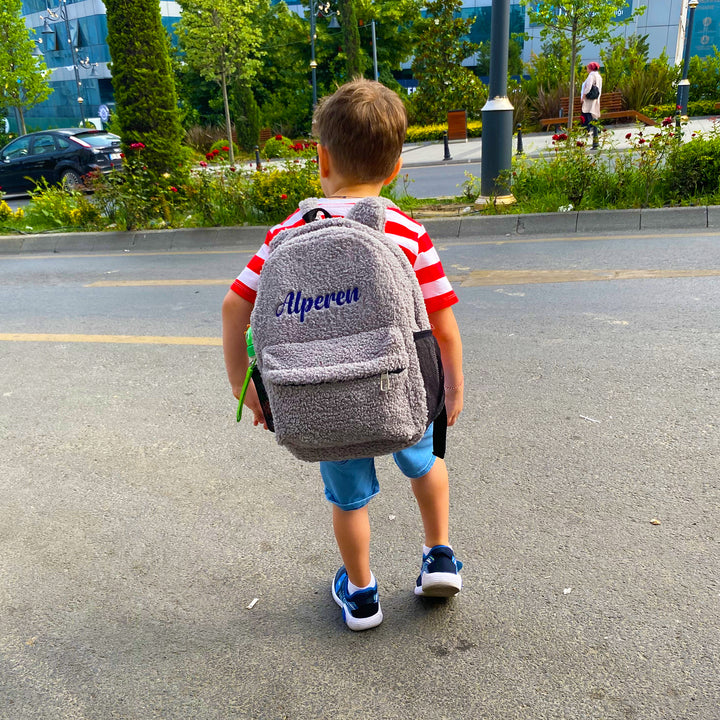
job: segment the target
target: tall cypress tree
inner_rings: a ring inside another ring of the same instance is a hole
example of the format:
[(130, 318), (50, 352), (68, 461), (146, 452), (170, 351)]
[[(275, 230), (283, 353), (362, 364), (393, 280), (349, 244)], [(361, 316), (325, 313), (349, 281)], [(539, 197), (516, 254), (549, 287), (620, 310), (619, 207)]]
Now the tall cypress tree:
[(344, 50), (346, 58), (346, 78), (348, 81), (358, 76), (362, 76), (363, 65), (360, 53), (360, 36), (358, 26), (358, 22), (354, 5), (352, 0), (338, 0), (338, 4), (340, 15), (340, 22), (342, 29), (344, 46)]
[(183, 133), (169, 54), (169, 41), (161, 21), (159, 0), (105, 0), (108, 29), (108, 43), (112, 60), (112, 76), (119, 130), (126, 152), (132, 143), (143, 143), (143, 158), (149, 169), (158, 173), (175, 170), (180, 166), (182, 156), (181, 145)]

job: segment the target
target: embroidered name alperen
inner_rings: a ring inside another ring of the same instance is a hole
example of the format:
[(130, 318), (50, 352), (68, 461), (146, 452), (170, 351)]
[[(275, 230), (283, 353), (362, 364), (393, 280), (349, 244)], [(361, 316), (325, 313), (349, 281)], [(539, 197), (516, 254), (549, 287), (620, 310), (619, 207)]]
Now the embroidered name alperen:
[(306, 314), (314, 310), (318, 311), (329, 309), (332, 305), (341, 306), (358, 302), (360, 294), (359, 287), (346, 290), (341, 290), (314, 297), (302, 297), (302, 291), (290, 291), (276, 310), (276, 317), (282, 316), (286, 311), (288, 315), (299, 315), (300, 323), (304, 322)]

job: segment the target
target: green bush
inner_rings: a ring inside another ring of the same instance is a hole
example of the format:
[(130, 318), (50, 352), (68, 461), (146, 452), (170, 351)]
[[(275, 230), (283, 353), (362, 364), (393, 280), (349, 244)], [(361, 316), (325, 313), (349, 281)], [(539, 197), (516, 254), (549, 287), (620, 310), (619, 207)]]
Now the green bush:
[(519, 158), (514, 159), (512, 178), (512, 191), (518, 202), (515, 212), (549, 212), (561, 210), (580, 210), (610, 208), (651, 207), (662, 206), (670, 200), (666, 178), (665, 162), (677, 144), (672, 123), (667, 123), (662, 128), (629, 132), (626, 137), (631, 149), (614, 155), (614, 161), (610, 164), (603, 156), (608, 144), (605, 134), (601, 136), (601, 148), (595, 153), (587, 153), (587, 136), (582, 129), (569, 134), (563, 133), (553, 136), (554, 150), (537, 159)]
[(691, 97), (701, 100), (709, 100), (717, 102), (720, 98), (720, 50), (714, 46), (714, 54), (703, 57), (691, 56), (689, 66), (688, 77), (690, 84), (689, 92)]
[(35, 229), (77, 229), (86, 230), (103, 228), (105, 224), (100, 208), (83, 192), (79, 190), (67, 190), (58, 186), (51, 186), (44, 179), (29, 194), (31, 199), (25, 211), (25, 223)]
[(113, 171), (108, 176), (99, 175), (91, 179), (90, 185), (94, 191), (94, 201), (113, 228), (124, 230), (170, 227), (178, 224), (182, 216), (184, 197), (183, 189), (189, 173), (179, 170), (173, 175), (168, 172), (157, 174), (145, 161), (145, 146), (141, 143), (132, 143), (129, 148), (121, 171)]
[(618, 81), (617, 88), (622, 94), (625, 105), (632, 110), (658, 103), (666, 103), (672, 100), (675, 91), (674, 85), (679, 79), (679, 71), (675, 66), (669, 65), (667, 57), (664, 50), (660, 57), (654, 59), (636, 71), (624, 76)]
[(241, 173), (227, 166), (220, 170), (193, 172), (186, 183), (181, 189), (185, 201), (186, 217), (187, 224), (203, 226), (232, 226), (246, 224), (249, 211), (247, 197), (248, 180)]
[(24, 209), (19, 207), (17, 211), (13, 211), (9, 205), (2, 199), (2, 194), (0, 191), (0, 223), (11, 223), (15, 221), (21, 221), (24, 217)]
[(281, 168), (264, 169), (254, 175), (248, 188), (248, 201), (255, 219), (265, 222), (279, 222), (295, 210), (302, 198), (322, 196), (317, 164), (313, 158), (308, 160), (298, 160)]
[(290, 157), (294, 154), (291, 148), (292, 141), (289, 139), (279, 134), (267, 140), (262, 151), (262, 156), (267, 159), (278, 158), (286, 158)]
[[(213, 144), (208, 152), (205, 156), (207, 161), (212, 162), (229, 162), (229, 144), (227, 139), (220, 139), (213, 143)], [(234, 157), (237, 159), (239, 153), (238, 146), (233, 142), (233, 147)]]
[[(702, 100), (692, 101), (688, 101), (688, 116), (700, 117), (718, 115), (719, 113), (715, 100)], [(641, 112), (652, 117), (657, 119), (675, 115), (677, 108), (675, 102), (657, 105), (649, 105), (641, 109)]]
[(666, 175), (668, 190), (675, 201), (682, 202), (698, 196), (716, 196), (720, 190), (720, 132), (713, 132), (707, 137), (699, 136), (673, 149), (667, 160)]

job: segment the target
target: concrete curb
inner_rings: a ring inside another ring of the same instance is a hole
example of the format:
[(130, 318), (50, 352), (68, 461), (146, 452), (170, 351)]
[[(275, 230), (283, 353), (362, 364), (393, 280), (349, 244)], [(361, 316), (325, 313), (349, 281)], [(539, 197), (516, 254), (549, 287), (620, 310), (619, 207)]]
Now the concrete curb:
[[(433, 240), (461, 239), (470, 242), (487, 238), (512, 235), (581, 234), (599, 234), (659, 230), (699, 230), (720, 228), (720, 206), (703, 206), (650, 209), (609, 210), (508, 215), (475, 215), (420, 219)], [(128, 232), (55, 233), (51, 234), (0, 237), (0, 255), (37, 254), (85, 252), (189, 252), (225, 248), (253, 253), (263, 241), (267, 230), (267, 226), (239, 226), (241, 227), (198, 228)]]

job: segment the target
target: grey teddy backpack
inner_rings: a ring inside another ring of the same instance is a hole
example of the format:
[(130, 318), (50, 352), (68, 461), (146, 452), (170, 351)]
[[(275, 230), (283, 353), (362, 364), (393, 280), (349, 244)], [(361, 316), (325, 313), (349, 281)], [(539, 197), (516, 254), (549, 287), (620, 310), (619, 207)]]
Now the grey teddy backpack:
[(300, 203), (305, 225), (282, 231), (272, 241), (261, 273), (251, 324), (260, 378), (253, 376), (269, 427), (275, 431), (277, 442), (305, 461), (342, 460), (387, 454), (412, 446), (421, 439), (430, 423), (434, 422), (434, 454), (444, 457), (446, 424), (443, 376), (439, 348), (433, 335), (418, 281), (403, 251), (384, 234), (386, 201), (380, 198), (366, 198), (358, 201), (345, 218), (334, 218), (313, 199)]

